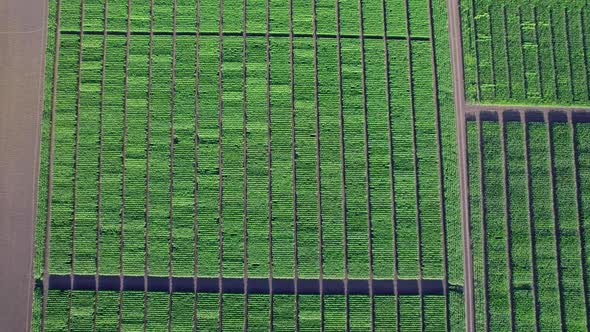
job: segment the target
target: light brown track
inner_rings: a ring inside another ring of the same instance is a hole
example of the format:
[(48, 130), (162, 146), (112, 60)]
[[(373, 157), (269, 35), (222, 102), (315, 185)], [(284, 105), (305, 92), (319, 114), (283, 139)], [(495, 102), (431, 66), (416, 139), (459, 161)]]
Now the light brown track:
[(55, 40), (54, 51), (53, 76), (51, 102), (51, 118), (50, 133), (48, 171), (48, 179), (47, 209), (45, 231), (44, 256), (43, 285), (43, 293), (41, 319), (41, 331), (45, 331), (45, 325), (47, 306), (49, 278), (50, 241), (51, 237), (51, 221), (52, 203), (53, 181), (53, 164), (55, 153), (55, 126), (56, 112), (57, 90), (57, 83), (59, 62), (60, 40), (61, 5), (61, 0), (57, 0), (56, 9), (56, 17)]
[(44, 114), (49, 111), (44, 98), (50, 98), (44, 92), (46, 65), (48, 9), (47, 2), (21, 1), (4, 1), (2, 5), (0, 25), (0, 57), (2, 61), (0, 68), (0, 98), (2, 105), (0, 128), (0, 217), (0, 271), (0, 298), (7, 300), (0, 304), (0, 326), (7, 331), (29, 331), (31, 327), (32, 305), (34, 294), (34, 281), (39, 271), (37, 252), (34, 234), (42, 239), (42, 228), (36, 229), (36, 222), (43, 222), (37, 216), (37, 191), (39, 190), (40, 152), (43, 133)]
[[(571, 150), (573, 158), (573, 172), (575, 183), (574, 182), (576, 197), (576, 216), (578, 220), (578, 233), (580, 240), (580, 252), (582, 272), (583, 296), (584, 300), (585, 312), (589, 313), (588, 292), (588, 274), (586, 258), (585, 236), (586, 230), (584, 226), (582, 207), (581, 196), (578, 158), (577, 139), (577, 129), (571, 114), (568, 114), (568, 125), (570, 126), (572, 143)], [(586, 326), (587, 330), (590, 330), (590, 320), (586, 316)]]
[(558, 218), (556, 191), (556, 184), (554, 166), (554, 156), (553, 137), (552, 130), (548, 113), (544, 113), (544, 118), (547, 131), (547, 144), (549, 152), (549, 158), (548, 162), (551, 188), (551, 203), (553, 223), (553, 235), (555, 243), (556, 267), (556, 274), (558, 283), (559, 295), (560, 313), (561, 325), (564, 330), (566, 327), (563, 283), (561, 269), (561, 255)]
[(316, 156), (316, 184), (317, 204), (318, 226), (318, 236), (319, 280), (320, 316), (320, 331), (324, 332), (324, 300), (323, 285), (324, 281), (323, 258), (323, 235), (322, 202), (321, 180), (320, 139), (320, 122), (319, 99), (318, 57), (317, 18), (317, 11), (316, 0), (312, 1), (313, 42), (314, 64), (314, 97), (315, 119), (315, 134)]
[(535, 331), (540, 331), (539, 316), (539, 308), (538, 297), (536, 260), (535, 256), (536, 250), (536, 241), (534, 220), (532, 216), (532, 178), (530, 174), (530, 153), (528, 143), (528, 130), (527, 130), (525, 114), (523, 111), (520, 111), (520, 120), (523, 132), (523, 140), (525, 163), (525, 171), (527, 182), (527, 187), (526, 191), (527, 197), (527, 220), (529, 227), (529, 236), (531, 240), (531, 268), (533, 297), (535, 321)]
[(298, 283), (298, 215), (296, 181), (297, 181), (296, 162), (296, 147), (295, 124), (295, 107), (294, 84), (294, 58), (293, 27), (293, 0), (289, 0), (289, 30), (290, 70), (290, 96), (291, 120), (292, 156), (291, 154), (292, 164), (292, 175), (293, 215), (294, 239), (294, 274), (293, 278), (294, 284), (295, 320), (295, 331), (299, 332), (299, 306)]
[(72, 309), (73, 294), (74, 284), (75, 262), (76, 255), (75, 251), (77, 220), (77, 193), (79, 153), (80, 120), (80, 109), (81, 93), (82, 75), (81, 66), (82, 66), (84, 30), (84, 0), (81, 0), (80, 9), (80, 27), (79, 40), (78, 61), (77, 76), (76, 109), (75, 141), (74, 152), (74, 162), (73, 191), (72, 224), (71, 228), (72, 232), (71, 249), (70, 285), (68, 311), (67, 330), (71, 331)]
[(194, 87), (195, 91), (194, 106), (194, 140), (193, 144), (194, 150), (194, 176), (193, 199), (193, 256), (193, 291), (194, 295), (193, 310), (193, 332), (197, 332), (198, 282), (198, 213), (198, 169), (199, 165), (198, 160), (198, 150), (199, 144), (198, 140), (199, 134), (199, 88), (200, 66), (200, 0), (196, 0), (196, 22), (195, 27), (196, 31), (195, 36), (195, 82)]
[[(442, 255), (443, 283), (443, 294), (445, 298), (445, 319), (447, 330), (450, 330), (451, 323), (449, 306), (450, 304), (448, 293), (448, 272), (447, 243), (446, 216), (445, 203), (444, 182), (443, 163), (441, 137), (440, 118), (440, 106), (438, 89), (439, 87), (438, 80), (436, 55), (435, 40), (434, 21), (432, 4), (432, 0), (428, 0), (428, 6), (429, 26), (431, 45), (431, 59), (432, 67), (433, 89), (433, 97), (435, 109), (435, 132), (437, 144), (437, 154), (438, 166), (440, 209)], [(392, 195), (394, 193), (392, 184)]]
[(108, 0), (104, 0), (103, 15), (103, 29), (104, 29), (102, 45), (102, 57), (101, 72), (100, 95), (99, 132), (99, 148), (98, 171), (97, 204), (97, 217), (96, 240), (96, 258), (95, 289), (95, 298), (93, 306), (93, 331), (96, 331), (96, 323), (99, 298), (99, 285), (100, 263), (101, 219), (101, 215), (102, 179), (103, 146), (103, 130), (104, 108), (104, 101), (106, 69), (106, 57), (108, 21)]
[(448, 22), (453, 78), (453, 92), (456, 116), (457, 140), (457, 151), (461, 216), (463, 248), (464, 291), (465, 307), (465, 317), (466, 331), (475, 331), (474, 316), (473, 281), (473, 266), (470, 242), (469, 207), (469, 190), (466, 142), (465, 105), (464, 77), (462, 41), (461, 22), (459, 4), (458, 0), (447, 0)]
[(421, 330), (425, 331), (424, 312), (424, 299), (422, 285), (423, 272), (422, 265), (422, 236), (421, 232), (422, 228), (421, 223), (421, 217), (419, 208), (420, 200), (419, 189), (418, 166), (416, 134), (415, 98), (414, 92), (413, 61), (411, 35), (410, 17), (409, 10), (409, 0), (405, 0), (404, 3), (405, 13), (406, 39), (408, 62), (409, 84), (410, 105), (411, 123), (413, 161), (414, 183), (415, 183), (414, 192), (416, 202), (415, 206), (417, 235), (418, 267), (418, 289), (420, 306)]
[(347, 227), (347, 206), (346, 183), (346, 170), (345, 155), (344, 132), (343, 96), (342, 54), (340, 20), (340, 4), (339, 0), (335, 0), (336, 21), (337, 51), (338, 83), (339, 102), (340, 154), (341, 167), (342, 171), (341, 180), (342, 209), (343, 231), (343, 244), (344, 266), (344, 277), (343, 282), (344, 286), (345, 306), (345, 326), (347, 331), (350, 330), (350, 305), (349, 300), (348, 277), (349, 268), (348, 267), (348, 245), (347, 240), (348, 236)]
[(177, 6), (177, 0), (173, 0), (173, 22), (172, 45), (171, 72), (171, 80), (170, 93), (171, 91), (170, 106), (171, 110), (170, 115), (170, 149), (169, 182), (169, 193), (170, 197), (169, 202), (169, 251), (168, 274), (168, 291), (169, 295), (168, 300), (168, 331), (172, 332), (172, 311), (173, 299), (172, 295), (173, 259), (173, 238), (174, 216), (173, 212), (174, 188), (174, 156), (175, 128), (174, 123), (175, 101), (175, 90), (176, 68), (176, 28)]
[(504, 216), (506, 223), (506, 247), (507, 263), (506, 267), (509, 291), (509, 301), (511, 328), (511, 332), (516, 330), (515, 310), (514, 306), (513, 277), (512, 264), (513, 266), (512, 251), (512, 237), (510, 211), (510, 201), (509, 199), (510, 193), (508, 177), (508, 159), (505, 124), (504, 120), (503, 113), (500, 113), (498, 119), (500, 125), (500, 129), (502, 152), (502, 174), (503, 184), (504, 206)]
[(273, 240), (272, 232), (273, 230), (272, 223), (273, 219), (272, 204), (273, 200), (272, 191), (272, 153), (271, 138), (272, 134), (271, 127), (271, 96), (270, 83), (271, 85), (270, 66), (270, 11), (269, 0), (266, 0), (265, 3), (266, 34), (265, 38), (266, 42), (265, 56), (266, 66), (266, 90), (267, 102), (266, 106), (267, 118), (267, 171), (268, 181), (267, 185), (268, 199), (268, 229), (269, 243), (268, 247), (269, 251), (269, 275), (268, 279), (269, 291), (269, 331), (273, 332), (273, 318), (274, 314), (273, 301)]
[(124, 94), (123, 105), (123, 122), (122, 145), (122, 189), (121, 196), (122, 200), (120, 222), (120, 248), (119, 252), (120, 256), (119, 291), (118, 325), (118, 331), (122, 332), (123, 300), (124, 278), (124, 232), (125, 214), (126, 192), (126, 159), (127, 125), (128, 88), (129, 76), (129, 72), (131, 32), (131, 0), (127, 0), (127, 26), (125, 58)]
[(476, 116), (477, 130), (478, 160), (479, 176), (480, 200), (481, 230), (482, 237), (481, 240), (481, 245), (483, 265), (483, 299), (485, 311), (484, 320), (485, 330), (490, 332), (490, 316), (489, 293), (488, 269), (487, 265), (488, 259), (488, 254), (487, 247), (488, 249), (487, 230), (487, 214), (485, 196), (486, 183), (485, 183), (484, 178), (485, 166), (483, 158), (484, 153), (483, 140), (482, 125), (480, 117), (478, 113)]
[(147, 103), (146, 112), (146, 143), (145, 147), (146, 155), (145, 165), (146, 169), (145, 188), (144, 222), (145, 222), (144, 243), (144, 274), (143, 278), (144, 286), (143, 321), (143, 331), (147, 332), (148, 316), (148, 287), (149, 265), (149, 236), (150, 224), (149, 220), (150, 206), (150, 173), (151, 139), (151, 113), (153, 61), (153, 45), (154, 7), (154, 0), (150, 0), (150, 19), (149, 38), (148, 61)]
[(219, 38), (218, 42), (219, 48), (218, 75), (218, 130), (219, 134), (218, 141), (218, 165), (219, 169), (218, 186), (218, 196), (219, 200), (218, 213), (218, 232), (219, 254), (218, 259), (219, 269), (218, 280), (219, 294), (218, 327), (221, 332), (223, 329), (223, 248), (223, 155), (222, 151), (223, 143), (223, 62), (223, 8), (224, 2), (221, 0), (219, 2)]
[(372, 243), (372, 214), (371, 205), (370, 182), (369, 150), (367, 97), (366, 80), (366, 69), (365, 50), (364, 31), (363, 0), (358, 0), (359, 24), (360, 48), (361, 62), (361, 84), (363, 104), (363, 118), (364, 140), (365, 174), (365, 188), (367, 196), (367, 201), (366, 205), (367, 213), (367, 226), (368, 248), (369, 277), (368, 281), (371, 312), (370, 317), (370, 330), (375, 331), (375, 316), (374, 312), (375, 307), (373, 289), (373, 256), (372, 252), (373, 248)]
[(246, 89), (247, 77), (247, 0), (243, 0), (242, 5), (243, 9), (242, 18), (242, 116), (243, 120), (242, 124), (243, 162), (242, 166), (243, 170), (243, 237), (244, 259), (243, 266), (244, 306), (243, 313), (244, 317), (243, 326), (243, 331), (248, 331), (248, 307), (249, 303), (248, 292), (248, 214), (248, 167), (247, 117), (247, 93)]
[(392, 112), (391, 107), (393, 100), (391, 93), (390, 70), (389, 53), (387, 37), (387, 0), (382, 0), (383, 39), (384, 47), (384, 56), (385, 76), (386, 92), (387, 108), (388, 126), (389, 174), (391, 203), (390, 207), (391, 211), (392, 229), (393, 268), (393, 286), (395, 301), (395, 327), (398, 332), (400, 329), (400, 320), (398, 280), (398, 266), (397, 243), (397, 230), (395, 201), (394, 148), (393, 144), (392, 117)]

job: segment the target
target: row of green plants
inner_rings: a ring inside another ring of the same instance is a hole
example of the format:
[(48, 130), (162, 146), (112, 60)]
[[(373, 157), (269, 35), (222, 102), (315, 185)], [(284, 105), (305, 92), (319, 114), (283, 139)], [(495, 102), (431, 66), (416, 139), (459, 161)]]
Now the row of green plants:
[(529, 212), (527, 188), (528, 184), (525, 154), (524, 135), (525, 135), (522, 124), (518, 122), (506, 122), (504, 134), (506, 147), (506, 157), (508, 198), (511, 244), (511, 252), (512, 263), (510, 267), (512, 271), (513, 299), (513, 308), (515, 320), (515, 326), (520, 329), (535, 329), (535, 312), (534, 307), (532, 254), (531, 229), (529, 222)]
[[(563, 322), (566, 328), (583, 329), (586, 324), (585, 318), (583, 261), (581, 244), (580, 223), (577, 206), (574, 149), (583, 152), (583, 145), (574, 146), (572, 127), (567, 123), (528, 122), (525, 126), (518, 122), (506, 122), (502, 133), (500, 123), (483, 121), (480, 133), (477, 122), (468, 122), (468, 140), (470, 183), (471, 234), (473, 253), (477, 326), (483, 327), (487, 318), (490, 329), (508, 329), (512, 323), (521, 328), (534, 328), (537, 323), (542, 327), (560, 328)], [(503, 178), (504, 154), (506, 159), (506, 183)], [(480, 172), (484, 186), (479, 188)], [(480, 155), (479, 135), (481, 135), (482, 150)], [(537, 289), (536, 302), (533, 293), (535, 285)], [(510, 307), (506, 306), (511, 297), (512, 303)]]
[(74, 207), (74, 200), (73, 189), (75, 173), (74, 167), (77, 93), (78, 67), (79, 58), (78, 53), (80, 40), (78, 36), (63, 36), (60, 41), (59, 67), (58, 71), (56, 105), (54, 122), (55, 130), (53, 172), (53, 194), (51, 198), (51, 226), (50, 257), (49, 268), (52, 273), (69, 273), (71, 269), (73, 244), (72, 239)]
[(563, 299), (565, 312), (565, 328), (571, 330), (586, 329), (586, 313), (584, 300), (584, 275), (582, 270), (581, 241), (579, 225), (575, 174), (574, 169), (574, 146), (571, 126), (566, 123), (556, 123), (551, 126), (553, 157), (553, 170), (555, 185), (555, 205), (557, 206), (555, 218), (558, 225), (556, 231), (559, 236), (559, 253), (561, 278), (560, 282), (561, 292), (565, 295)]
[[(223, 294), (220, 321), (220, 294), (210, 293), (199, 293), (196, 297), (196, 315), (194, 310), (195, 304), (195, 295), (191, 293), (180, 293), (148, 292), (144, 307), (145, 292), (125, 291), (122, 295), (122, 312), (121, 327), (123, 331), (143, 330), (144, 326), (149, 331), (167, 330), (169, 325), (172, 331), (182, 331), (191, 330), (196, 322), (196, 329), (210, 331), (219, 329), (241, 331), (244, 323), (244, 294)], [(70, 323), (73, 329), (93, 330), (93, 316), (96, 315), (96, 331), (106, 331), (118, 328), (119, 313), (118, 306), (120, 293), (111, 291), (101, 291), (97, 294), (89, 291), (65, 291), (49, 290), (46, 323), (46, 330), (65, 330)], [(292, 331), (298, 319), (299, 328), (303, 330), (319, 330), (322, 324), (320, 310), (320, 295), (302, 295), (298, 297), (299, 309), (298, 316), (295, 312), (295, 299), (293, 295), (274, 295), (272, 304), (268, 295), (248, 295), (248, 330), (268, 329), (271, 304), (274, 312), (272, 320), (273, 328), (277, 330)], [(324, 299), (323, 328), (328, 331), (341, 331), (347, 324), (345, 297), (341, 295), (325, 295)], [(374, 296), (375, 311), (373, 324), (377, 330), (397, 330), (397, 302), (394, 296)], [(420, 306), (421, 301), (419, 296), (400, 296), (399, 301), (399, 329), (419, 330), (422, 324)], [(370, 298), (365, 295), (350, 295), (349, 300), (349, 318), (350, 330), (363, 331), (370, 328)], [(422, 299), (424, 306), (424, 326), (426, 331), (437, 331), (445, 328), (445, 321), (441, 308), (445, 305), (443, 296), (426, 296)], [(70, 308), (69, 301), (71, 295), (72, 301)]]
[(99, 152), (96, 145), (99, 140), (99, 115), (100, 103), (102, 52), (102, 36), (85, 36), (82, 49), (82, 59), (80, 71), (81, 78), (79, 90), (80, 100), (77, 119), (78, 124), (77, 143), (76, 195), (75, 201), (76, 234), (74, 248), (75, 273), (96, 273), (95, 259), (96, 253), (96, 213), (98, 206), (97, 198), (98, 178), (98, 166)]
[(483, 151), (481, 156), (483, 164), (482, 174), (483, 178), (483, 197), (484, 215), (482, 228), (485, 239), (487, 260), (484, 262), (487, 274), (487, 294), (489, 313), (489, 323), (490, 329), (502, 329), (510, 326), (510, 308), (504, 304), (509, 303), (509, 282), (506, 271), (507, 253), (507, 231), (505, 213), (503, 149), (502, 144), (500, 127), (498, 123), (488, 122), (483, 122), (481, 132)]
[(516, 99), (518, 103), (560, 104), (588, 104), (588, 69), (585, 63), (586, 46), (589, 38), (584, 23), (590, 9), (587, 5), (579, 5), (572, 3), (531, 4), (522, 5), (511, 3), (491, 3), (487, 1), (471, 1), (463, 0), (461, 5), (463, 14), (464, 48), (467, 96), (473, 101), (490, 102), (505, 102)]
[[(583, 249), (586, 256), (582, 258), (588, 267), (588, 254), (590, 251), (590, 239), (588, 230), (590, 226), (590, 145), (587, 143), (590, 142), (590, 125), (586, 123), (578, 123), (575, 127), (576, 160), (578, 164), (578, 174), (580, 197), (580, 203), (579, 212), (581, 217), (581, 221), (584, 231), (583, 235), (584, 243)], [(588, 303), (589, 298), (589, 294), (585, 294), (586, 303)]]
[(316, 124), (314, 58), (314, 47), (311, 39), (296, 39), (293, 44), (294, 74), (294, 87), (295, 145), (297, 220), (298, 273), (300, 278), (319, 278), (319, 235), (316, 159)]
[(196, 45), (195, 37), (177, 36), (176, 41), (175, 83), (174, 102), (174, 136), (173, 181), (172, 198), (173, 220), (172, 240), (173, 244), (172, 257), (172, 267), (174, 275), (194, 275), (194, 257), (195, 243), (194, 239), (195, 167), (195, 94), (195, 77), (196, 63), (195, 59)]
[(442, 252), (442, 236), (440, 184), (438, 171), (440, 162), (438, 155), (438, 148), (441, 143), (437, 135), (434, 90), (431, 57), (423, 56), (433, 51), (430, 42), (412, 42), (412, 68), (415, 117), (414, 121), (416, 148), (418, 191), (418, 203), (421, 238), (420, 242), (422, 253), (421, 261), (422, 275), (426, 278), (440, 278), (443, 274), (442, 265), (443, 261)]
[[(223, 108), (221, 116), (222, 124), (221, 138), (222, 142), (221, 150), (222, 156), (222, 182), (223, 188), (221, 216), (223, 232), (223, 276), (243, 276), (244, 249), (243, 224), (244, 199), (243, 194), (244, 177), (243, 150), (244, 143), (243, 134), (243, 122), (242, 87), (243, 81), (242, 68), (242, 37), (225, 37), (223, 41), (223, 47), (222, 96)], [(204, 99), (209, 97), (203, 94)]]
[(391, 112), (392, 121), (394, 177), (395, 195), (396, 237), (398, 268), (398, 275), (402, 278), (413, 278), (419, 275), (420, 262), (419, 257), (418, 225), (416, 220), (418, 203), (416, 193), (416, 183), (414, 163), (414, 139), (413, 134), (414, 126), (412, 114), (412, 101), (409, 88), (411, 83), (410, 79), (409, 58), (407, 44), (402, 40), (389, 43), (391, 90), (392, 99)]

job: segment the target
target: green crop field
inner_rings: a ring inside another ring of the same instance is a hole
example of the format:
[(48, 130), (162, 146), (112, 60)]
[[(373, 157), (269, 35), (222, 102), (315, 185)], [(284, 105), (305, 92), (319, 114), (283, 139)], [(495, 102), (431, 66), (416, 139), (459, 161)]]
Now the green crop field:
[[(590, 328), (588, 278), (590, 192), (590, 102), (590, 5), (585, 1), (398, 0), (149, 0), (49, 0), (37, 209), (31, 325), (34, 331), (242, 331), (456, 331), (474, 328), (478, 331), (586, 330)], [(463, 54), (464, 83), (460, 75)]]
[(463, 271), (456, 140), (446, 0), (284, 1), (155, 0), (151, 1), (103, 0), (50, 0), (34, 276), (46, 282), (45, 268), (51, 276), (197, 277), (360, 280), (431, 279), (444, 283), (443, 295), (372, 295), (318, 295), (155, 292), (60, 290), (50, 289), (44, 299), (41, 286), (35, 289), (32, 329), (101, 331), (146, 329), (156, 331), (217, 330), (267, 330), (271, 323), (275, 330), (395, 330), (461, 330), (464, 326)]
[(586, 1), (562, 1), (558, 0), (542, 1), (513, 1), (461, 0), (465, 72), (466, 98), (472, 102), (491, 104), (531, 104), (590, 105), (590, 67), (588, 62), (590, 42), (590, 7)]
[(587, 325), (586, 316), (587, 258), (585, 245), (588, 240), (586, 215), (588, 190), (587, 177), (588, 137), (590, 126), (584, 122), (571, 122), (553, 118), (549, 123), (531, 119), (526, 122), (514, 121), (468, 121), (471, 225), (476, 289), (476, 318), (478, 329), (507, 330), (512, 326), (518, 329), (531, 330), (537, 327), (549, 330), (565, 329), (572, 330), (585, 330)]

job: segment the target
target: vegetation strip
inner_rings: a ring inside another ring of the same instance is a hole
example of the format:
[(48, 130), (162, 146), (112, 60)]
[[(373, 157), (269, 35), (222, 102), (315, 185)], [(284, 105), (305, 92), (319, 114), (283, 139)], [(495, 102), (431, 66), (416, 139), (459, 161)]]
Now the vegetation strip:
[[(74, 166), (73, 189), (72, 198), (73, 206), (72, 208), (73, 216), (71, 228), (72, 233), (71, 248), (70, 281), (73, 287), (73, 276), (75, 272), (76, 252), (76, 234), (78, 211), (77, 201), (78, 193), (78, 175), (80, 135), (80, 116), (81, 96), (82, 74), (83, 41), (84, 39), (84, 0), (81, 0), (80, 7), (80, 28), (78, 58), (77, 78), (76, 105), (76, 115), (74, 153)], [(73, 293), (69, 292), (68, 317), (67, 325), (69, 330), (71, 329)]]
[[(241, 294), (299, 294), (303, 295), (316, 294), (320, 295), (320, 279), (299, 279), (298, 288), (294, 288), (293, 279), (273, 279), (273, 287), (269, 287), (268, 278), (249, 278), (247, 288), (243, 278), (223, 278), (222, 293)], [(74, 275), (73, 288), (68, 275), (50, 275), (47, 284), (41, 279), (36, 282), (38, 287), (47, 285), (48, 289), (63, 290), (95, 290), (95, 275)], [(374, 279), (372, 290), (367, 279), (349, 279), (349, 295), (368, 295), (371, 291), (376, 295), (394, 295), (393, 279)], [(398, 279), (398, 295), (419, 295), (419, 282), (423, 283), (423, 295), (443, 295), (443, 280), (435, 279), (412, 280), (404, 279)], [(143, 276), (125, 276), (124, 281), (124, 291), (169, 292), (168, 277), (148, 276), (147, 290), (143, 280)], [(323, 279), (323, 295), (344, 295), (344, 279)], [(197, 292), (212, 293), (218, 293), (220, 289), (218, 279), (214, 277), (198, 277), (198, 283)], [(194, 292), (193, 277), (172, 277), (172, 292)], [(99, 280), (100, 290), (119, 291), (119, 276), (112, 276), (100, 275)]]
[[(343, 34), (339, 35), (335, 34), (317, 33), (317, 39), (335, 39), (339, 38), (352, 39), (357, 39), (361, 36), (353, 34)], [(243, 36), (243, 31), (224, 31), (221, 33), (223, 36), (234, 37), (239, 37)], [(274, 32), (270, 32), (270, 37), (277, 38), (288, 38), (290, 37), (289, 33)], [(246, 31), (246, 37), (265, 37), (267, 32), (250, 32)], [(314, 37), (312, 33), (293, 33), (293, 38), (312, 38)], [(199, 31), (200, 36), (219, 36), (220, 32), (214, 31)], [(176, 36), (195, 36), (195, 31), (176, 31)], [(105, 32), (101, 30), (85, 30), (83, 34), (94, 35), (101, 35)], [(389, 40), (406, 40), (407, 36), (389, 35), (385, 38)], [(125, 35), (127, 31), (107, 30), (107, 35)], [(173, 32), (171, 31), (154, 31), (153, 35), (172, 36)], [(420, 41), (430, 41), (430, 37), (424, 36), (411, 36), (410, 39)], [(77, 30), (61, 30), (60, 33), (63, 34), (77, 35), (81, 32)], [(149, 31), (134, 30), (130, 32), (133, 35), (150, 35)], [(381, 39), (385, 36), (379, 35), (371, 34), (363, 36), (366, 39)]]
[(47, 286), (49, 279), (50, 238), (51, 232), (51, 216), (53, 181), (53, 164), (55, 156), (55, 124), (56, 112), (57, 90), (58, 67), (59, 61), (60, 37), (61, 0), (57, 0), (56, 9), (55, 35), (53, 71), (53, 77), (51, 95), (51, 120), (49, 144), (49, 154), (47, 183), (47, 210), (46, 217), (43, 268), (43, 277), (45, 281), (43, 288), (43, 294), (41, 318), (41, 331), (45, 331), (47, 315), (47, 306), (48, 290)]
[(340, 0), (335, 0), (335, 13), (337, 45), (337, 57), (338, 79), (339, 125), (340, 161), (342, 170), (341, 179), (342, 211), (343, 235), (344, 277), (344, 291), (345, 303), (344, 307), (345, 313), (345, 328), (348, 332), (350, 328), (350, 308), (348, 282), (349, 274), (348, 249), (348, 240), (347, 206), (346, 181), (346, 174), (344, 127), (343, 92), (342, 50), (340, 16)]

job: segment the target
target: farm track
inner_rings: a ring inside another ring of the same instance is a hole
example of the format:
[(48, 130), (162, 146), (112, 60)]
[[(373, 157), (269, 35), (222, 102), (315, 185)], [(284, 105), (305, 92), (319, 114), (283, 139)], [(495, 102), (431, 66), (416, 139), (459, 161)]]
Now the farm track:
[(458, 0), (447, 0), (448, 19), (453, 79), (453, 89), (456, 117), (457, 141), (457, 149), (459, 184), (462, 229), (464, 277), (465, 315), (466, 331), (475, 331), (474, 312), (473, 283), (473, 263), (470, 243), (469, 202), (469, 193), (466, 138), (465, 108), (465, 81), (464, 76), (462, 39), (460, 9)]
[[(27, 329), (27, 324), (31, 319), (31, 303), (35, 297), (30, 286), (33, 279), (39, 276), (43, 262), (40, 250), (37, 246), (43, 247), (42, 241), (36, 243), (33, 235), (37, 230), (42, 231), (42, 224), (37, 229), (34, 221), (37, 217), (37, 207), (36, 193), (41, 186), (38, 180), (39, 176), (46, 180), (47, 175), (41, 175), (40, 161), (46, 165), (46, 157), (41, 157), (40, 149), (47, 153), (45, 142), (41, 148), (40, 143), (48, 124), (44, 118), (51, 110), (44, 97), (48, 100), (51, 94), (44, 94), (44, 74), (51, 71), (51, 58), (46, 56), (48, 36), (46, 32), (48, 21), (47, 6), (38, 6), (35, 1), (19, 1), (11, 3), (6, 1), (2, 5), (2, 14), (3, 18), (0, 22), (0, 54), (3, 64), (0, 68), (0, 98), (3, 102), (0, 129), (0, 225), (0, 277), (2, 281), (0, 288), (0, 297), (10, 300), (0, 303), (0, 325), (7, 330), (23, 331)], [(50, 26), (55, 23), (54, 19), (50, 21)], [(44, 235), (40, 235), (38, 239), (42, 240)]]
[[(414, 188), (415, 206), (417, 235), (418, 275), (419, 280), (421, 280), (423, 275), (423, 269), (422, 264), (423, 260), (422, 249), (422, 235), (421, 216), (419, 206), (420, 195), (419, 190), (418, 163), (417, 151), (416, 124), (416, 116), (414, 86), (412, 43), (410, 38), (411, 34), (409, 4), (409, 0), (404, 0), (405, 10), (406, 40), (408, 61), (409, 83), (410, 108), (411, 116), (411, 137), (413, 156)], [(425, 327), (424, 316), (424, 300), (421, 281), (419, 281), (419, 288), (421, 328), (424, 332)]]
[(59, 58), (60, 42), (60, 34), (59, 32), (61, 16), (61, 0), (57, 0), (56, 9), (56, 26), (54, 52), (53, 75), (51, 103), (51, 115), (50, 138), (49, 145), (48, 180), (47, 208), (44, 250), (44, 262), (43, 277), (44, 281), (41, 320), (41, 331), (45, 331), (46, 312), (47, 306), (48, 290), (47, 286), (49, 279), (49, 268), (51, 223), (53, 177), (53, 164), (55, 153), (55, 125), (56, 111), (57, 85)]

